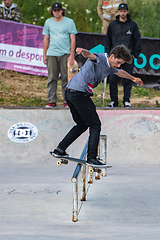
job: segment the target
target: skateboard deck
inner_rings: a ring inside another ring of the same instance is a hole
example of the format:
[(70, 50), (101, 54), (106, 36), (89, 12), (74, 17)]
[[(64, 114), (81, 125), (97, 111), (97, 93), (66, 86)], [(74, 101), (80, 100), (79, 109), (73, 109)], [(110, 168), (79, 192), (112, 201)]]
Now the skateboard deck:
[(68, 60), (67, 66), (68, 68), (68, 82), (77, 74), (79, 70), (77, 61), (75, 60), (74, 59), (74, 64), (71, 66)]
[[(95, 172), (98, 170), (100, 170), (104, 168), (110, 168), (113, 166), (103, 165), (92, 165), (90, 164), (88, 165), (85, 160), (77, 159), (79, 158), (67, 157), (62, 157), (57, 159), (60, 159), (57, 161), (57, 165), (66, 164), (68, 164), (68, 161), (76, 162), (77, 163), (86, 165), (92, 168), (90, 171), (90, 173), (94, 172), (95, 170)], [(56, 157), (52, 155), (52, 152), (50, 152), (51, 155), (56, 158)], [(99, 172), (101, 171), (98, 171)]]

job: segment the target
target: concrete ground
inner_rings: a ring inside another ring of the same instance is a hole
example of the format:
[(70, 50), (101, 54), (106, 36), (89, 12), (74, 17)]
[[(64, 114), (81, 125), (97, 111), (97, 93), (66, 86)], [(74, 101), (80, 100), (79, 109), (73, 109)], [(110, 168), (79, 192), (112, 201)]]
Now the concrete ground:
[[(103, 177), (99, 180), (94, 180), (93, 184), (87, 186), (88, 190), (86, 202), (79, 202), (80, 213), (78, 222), (72, 222), (72, 184), (71, 180), (76, 164), (72, 163), (65, 165), (57, 166), (55, 161), (42, 164), (1, 164), (0, 171), (0, 239), (5, 240), (37, 240), (63, 239), (67, 240), (76, 239), (86, 239), (147, 240), (160, 239), (160, 206), (159, 202), (160, 196), (160, 166), (146, 166), (116, 165), (107, 170), (108, 176)], [(79, 193), (81, 193), (81, 180), (79, 176)]]
[[(53, 239), (57, 240), (88, 239), (133, 240), (155, 240), (160, 239), (160, 165), (159, 157), (160, 153), (159, 143), (160, 135), (160, 113), (159, 109), (119, 109), (115, 110), (99, 109), (97, 111), (100, 117), (102, 124), (102, 129), (101, 134), (107, 136), (107, 164), (114, 166), (107, 170), (108, 176), (94, 181), (93, 185), (87, 185), (87, 201), (83, 202), (79, 202), (79, 214), (77, 222), (72, 222), (73, 199), (72, 192), (73, 184), (71, 180), (76, 164), (71, 162), (67, 165), (57, 166), (55, 159), (48, 153), (51, 151), (74, 124), (69, 110), (65, 109), (8, 109), (0, 108), (0, 155), (0, 240), (48, 240)], [(87, 131), (66, 150), (72, 157), (76, 157), (80, 156), (88, 137)], [(36, 138), (29, 141), (32, 136), (32, 130), (26, 142), (26, 137), (22, 128), (18, 127), (24, 122), (29, 126), (34, 126), (38, 129), (38, 134)], [(79, 179), (79, 199), (80, 199), (82, 185), (80, 176)], [(19, 136), (16, 129), (19, 129), (21, 143), (17, 143)], [(7, 134), (12, 132), (12, 136)]]

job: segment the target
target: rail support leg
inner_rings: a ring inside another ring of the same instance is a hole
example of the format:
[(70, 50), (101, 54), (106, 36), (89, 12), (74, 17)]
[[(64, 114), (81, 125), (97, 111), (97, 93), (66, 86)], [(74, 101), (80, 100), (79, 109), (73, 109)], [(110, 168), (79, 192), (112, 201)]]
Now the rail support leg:
[[(95, 178), (96, 180), (100, 180), (100, 176), (99, 172), (96, 172), (95, 174)], [(99, 139), (98, 150), (98, 158), (100, 158), (100, 141)], [(100, 135), (100, 137), (101, 137), (101, 136)]]
[(92, 174), (90, 170), (91, 168), (89, 165), (88, 167), (88, 182), (89, 184), (93, 184), (93, 172)]
[(86, 201), (86, 165), (83, 165), (81, 169), (81, 173), (82, 187), (82, 192), (81, 201)]
[(73, 186), (73, 213), (72, 220), (73, 222), (77, 222), (78, 220), (78, 180), (76, 178), (72, 178)]
[[(107, 164), (107, 136), (105, 135), (101, 135), (100, 138), (100, 146), (99, 144), (100, 150), (100, 158), (101, 158), (103, 163), (106, 164)], [(102, 169), (102, 176), (105, 177), (107, 176), (107, 171), (106, 169)]]

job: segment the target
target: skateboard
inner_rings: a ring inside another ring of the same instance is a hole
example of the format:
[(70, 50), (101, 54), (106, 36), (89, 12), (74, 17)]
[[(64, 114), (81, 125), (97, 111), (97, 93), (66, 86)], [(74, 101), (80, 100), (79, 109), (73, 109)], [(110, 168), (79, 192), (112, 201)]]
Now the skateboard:
[(77, 61), (75, 60), (74, 59), (74, 64), (72, 66), (69, 64), (69, 60), (67, 64), (68, 70), (68, 82), (77, 74), (79, 70)]
[[(67, 157), (62, 157), (57, 159), (60, 159), (57, 161), (57, 165), (60, 166), (62, 164), (63, 164), (67, 165), (68, 163), (68, 161), (76, 162), (77, 163), (86, 165), (91, 167), (89, 171), (91, 173), (96, 172), (101, 173), (101, 169), (106, 168), (110, 168), (113, 166), (103, 165), (98, 165), (100, 166), (96, 165), (88, 165), (85, 160), (77, 159), (79, 158)], [(49, 153), (54, 157), (52, 154), (52, 152)]]

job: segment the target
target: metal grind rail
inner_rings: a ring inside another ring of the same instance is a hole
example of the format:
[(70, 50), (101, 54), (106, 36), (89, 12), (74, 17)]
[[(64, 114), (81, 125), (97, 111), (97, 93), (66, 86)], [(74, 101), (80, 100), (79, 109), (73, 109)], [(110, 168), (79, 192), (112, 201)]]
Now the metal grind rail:
[[(80, 208), (78, 211), (78, 177), (81, 170), (82, 193), (81, 194), (81, 202), (86, 201), (86, 195), (88, 191), (90, 184), (94, 183), (93, 182), (93, 173), (89, 170), (92, 168), (88, 166), (88, 187), (86, 190), (86, 165), (78, 163), (76, 167), (71, 180), (73, 184), (73, 213), (72, 220), (73, 222), (77, 222), (78, 220), (78, 215), (82, 206), (82, 203)], [(107, 136), (105, 135), (101, 135), (100, 138), (98, 149), (98, 156), (102, 161), (102, 162), (106, 164), (107, 154)], [(86, 157), (86, 155), (88, 147), (88, 139), (87, 141), (80, 157), (81, 160), (84, 160)], [(98, 180), (100, 179), (100, 174), (99, 172), (95, 172), (95, 179)], [(102, 169), (102, 176), (105, 177), (107, 176), (106, 169)]]

